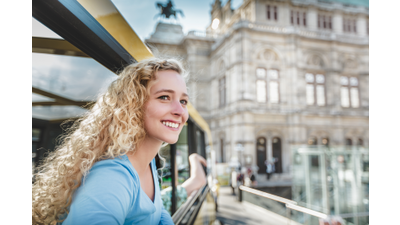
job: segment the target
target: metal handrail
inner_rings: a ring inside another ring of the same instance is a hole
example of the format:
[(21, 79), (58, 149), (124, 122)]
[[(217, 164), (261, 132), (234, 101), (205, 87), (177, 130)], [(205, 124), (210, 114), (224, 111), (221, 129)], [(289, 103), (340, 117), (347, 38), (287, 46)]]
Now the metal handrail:
[(298, 205), (295, 201), (288, 199), (275, 195), (264, 192), (251, 188), (242, 185), (238, 188), (241, 190), (266, 198), (283, 203), (285, 203), (286, 208), (292, 209), (301, 212), (323, 219), (327, 219), (329, 216), (326, 214), (303, 207)]
[(300, 206), (291, 204), (286, 204), (286, 207), (297, 211), (301, 212), (318, 217), (322, 219), (327, 219), (328, 217), (329, 216), (325, 214), (320, 212), (309, 209), (305, 207)]
[(297, 202), (275, 195), (264, 192), (251, 188), (241, 185), (239, 188), (244, 191), (246, 191), (250, 193), (252, 193), (259, 196), (267, 198), (283, 203), (288, 204), (297, 205)]
[(172, 221), (173, 219), (174, 224), (179, 224), (182, 220), (184, 216), (189, 210), (191, 207), (203, 192), (205, 188), (207, 192), (209, 190), (207, 189), (208, 185), (207, 184), (201, 188), (197, 190), (196, 194), (179, 208), (172, 216)]

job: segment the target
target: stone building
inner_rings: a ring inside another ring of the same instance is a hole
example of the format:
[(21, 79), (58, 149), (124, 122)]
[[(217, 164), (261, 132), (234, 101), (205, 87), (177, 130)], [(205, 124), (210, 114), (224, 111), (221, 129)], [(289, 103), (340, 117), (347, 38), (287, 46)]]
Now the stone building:
[(228, 162), (236, 159), (245, 164), (259, 167), (259, 173), (265, 173), (264, 160), (276, 158), (276, 171), (283, 178), (290, 174), (292, 162), (291, 149), (300, 145), (355, 145), (368, 146), (369, 112), (369, 39), (369, 4), (367, 0), (246, 0), (236, 9), (232, 9), (230, 0), (222, 6), (220, 0), (215, 0), (211, 7), (211, 23), (205, 31), (192, 31), (183, 35), (181, 25), (160, 23), (146, 43), (162, 54), (167, 54), (182, 57), (191, 74), (188, 87), (192, 103), (210, 126), (217, 162)]

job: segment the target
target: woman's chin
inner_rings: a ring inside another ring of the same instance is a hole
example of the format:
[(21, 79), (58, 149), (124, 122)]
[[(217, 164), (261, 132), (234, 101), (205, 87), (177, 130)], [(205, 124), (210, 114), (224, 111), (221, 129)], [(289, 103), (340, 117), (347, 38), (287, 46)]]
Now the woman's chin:
[(176, 144), (178, 140), (178, 138), (173, 139), (175, 138), (170, 138), (172, 139), (165, 140), (163, 141), (169, 144)]

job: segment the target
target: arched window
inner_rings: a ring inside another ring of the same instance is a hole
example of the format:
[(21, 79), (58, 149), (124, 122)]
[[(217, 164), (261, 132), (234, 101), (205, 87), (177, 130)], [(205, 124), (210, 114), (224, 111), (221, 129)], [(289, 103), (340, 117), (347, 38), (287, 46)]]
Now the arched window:
[(308, 145), (317, 145), (317, 138), (315, 137), (310, 137), (308, 140)]
[(363, 146), (363, 140), (360, 138), (358, 138), (357, 143), (358, 146)]
[(222, 137), (220, 140), (220, 162), (223, 162), (221, 163), (225, 162), (225, 158), (224, 145), (224, 140)]
[(282, 148), (281, 139), (278, 137), (274, 137), (272, 140), (272, 151), (275, 164), (275, 173), (282, 173)]
[(352, 143), (352, 139), (348, 138), (346, 138), (346, 146), (352, 146), (353, 144)]
[(266, 173), (266, 168), (265, 161), (267, 158), (267, 151), (266, 146), (267, 142), (265, 137), (259, 137), (258, 139), (257, 137), (256, 150), (257, 165), (259, 168), (258, 173)]
[[(313, 167), (318, 167), (319, 165), (319, 160), (318, 155), (310, 155), (311, 165)], [(317, 139), (316, 137), (310, 137), (308, 140), (308, 145), (316, 145), (318, 144)]]

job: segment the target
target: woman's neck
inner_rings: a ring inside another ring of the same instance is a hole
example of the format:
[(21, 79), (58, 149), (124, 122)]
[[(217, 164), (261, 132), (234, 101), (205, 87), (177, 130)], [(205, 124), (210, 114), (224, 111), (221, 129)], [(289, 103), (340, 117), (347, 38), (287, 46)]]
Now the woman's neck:
[(131, 153), (131, 152), (127, 153), (127, 155), (130, 161), (137, 172), (140, 177), (146, 170), (151, 162), (158, 152), (161, 146), (162, 142), (158, 140), (156, 140), (150, 139), (146, 137), (142, 142), (137, 145), (135, 153)]

